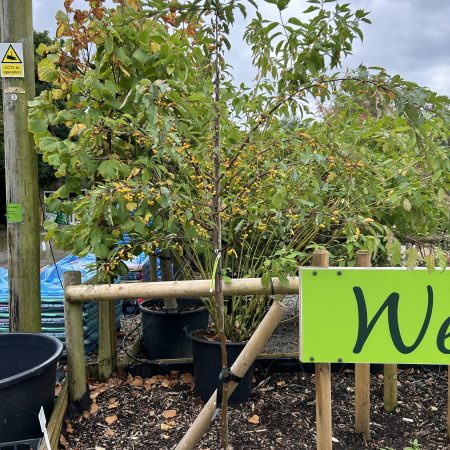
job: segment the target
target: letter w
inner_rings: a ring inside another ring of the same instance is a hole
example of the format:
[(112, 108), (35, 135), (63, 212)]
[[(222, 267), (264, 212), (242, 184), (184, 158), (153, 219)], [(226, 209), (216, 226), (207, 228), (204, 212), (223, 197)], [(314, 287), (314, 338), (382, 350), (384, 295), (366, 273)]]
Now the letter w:
[(391, 338), (398, 351), (404, 354), (408, 354), (414, 351), (422, 341), (430, 322), (433, 306), (433, 291), (431, 286), (427, 286), (428, 296), (428, 301), (426, 315), (419, 334), (413, 344), (409, 346), (405, 344), (401, 336), (398, 319), (399, 294), (395, 292), (391, 293), (385, 301), (372, 319), (368, 325), (367, 310), (364, 295), (360, 287), (355, 286), (353, 290), (356, 298), (358, 310), (358, 334), (356, 343), (352, 353), (360, 353), (373, 328), (385, 309), (388, 309), (388, 321)]

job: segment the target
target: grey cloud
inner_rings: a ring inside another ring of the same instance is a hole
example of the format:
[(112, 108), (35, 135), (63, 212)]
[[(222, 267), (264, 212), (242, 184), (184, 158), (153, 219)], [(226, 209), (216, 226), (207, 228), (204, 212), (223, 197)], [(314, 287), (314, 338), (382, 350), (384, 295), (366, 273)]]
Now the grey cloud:
[[(354, 52), (343, 64), (349, 67), (355, 67), (360, 64), (383, 66), (390, 74), (398, 73), (404, 78), (429, 87), (443, 94), (450, 95), (450, 13), (450, 0), (346, 0), (353, 9), (362, 8), (371, 12), (370, 17), (374, 24), (363, 26), (364, 40), (362, 44), (355, 41)], [(253, 71), (251, 67), (250, 53), (242, 41), (244, 21), (238, 18), (231, 38), (233, 49), (229, 56), (229, 62), (234, 68), (234, 73), (237, 81), (251, 82)], [(33, 0), (35, 28), (39, 30), (48, 29), (53, 35), (57, 26), (54, 17), (57, 10), (63, 8), (63, 0)], [(301, 14), (307, 4), (305, 0), (291, 0), (291, 4), (284, 14), (288, 17)], [(260, 11), (272, 20), (279, 20), (278, 10), (275, 6), (259, 0)], [(86, 3), (82, 0), (75, 0), (74, 5), (81, 7)]]

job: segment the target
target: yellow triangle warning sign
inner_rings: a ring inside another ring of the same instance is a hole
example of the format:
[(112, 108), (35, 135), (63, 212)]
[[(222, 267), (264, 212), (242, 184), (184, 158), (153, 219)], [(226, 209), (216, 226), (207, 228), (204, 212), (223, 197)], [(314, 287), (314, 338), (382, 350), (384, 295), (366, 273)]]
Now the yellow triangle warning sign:
[(20, 58), (15, 50), (12, 45), (9, 45), (9, 46), (6, 52), (3, 57), (2, 61), (1, 62), (2, 64), (7, 63), (22, 63), (21, 59)]

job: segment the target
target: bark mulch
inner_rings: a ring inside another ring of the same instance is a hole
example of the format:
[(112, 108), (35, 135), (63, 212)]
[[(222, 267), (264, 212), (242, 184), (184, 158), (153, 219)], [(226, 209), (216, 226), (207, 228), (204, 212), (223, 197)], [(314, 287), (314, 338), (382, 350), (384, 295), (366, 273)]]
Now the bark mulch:
[[(111, 378), (107, 383), (90, 383), (90, 391), (93, 404), (90, 412), (66, 418), (60, 447), (80, 450), (139, 449), (170, 450), (174, 448), (202, 408), (202, 404), (193, 394), (193, 380), (191, 374), (173, 372), (167, 376), (161, 375), (146, 379), (130, 376), (126, 379)], [(399, 407), (390, 414), (383, 411), (383, 380), (381, 374), (371, 376), (371, 440), (366, 443), (362, 437), (353, 433), (354, 413), (354, 374), (352, 370), (343, 370), (333, 374), (332, 382), (333, 402), (333, 448), (337, 450), (368, 449), (392, 449), (399, 450), (411, 446), (415, 438), (420, 445), (412, 448), (431, 450), (450, 449), (446, 433), (447, 415), (447, 371), (443, 369), (428, 369), (420, 366), (399, 371)], [(272, 374), (267, 376), (261, 371), (257, 371), (251, 401), (236, 407), (232, 407), (230, 413), (230, 440), (235, 450), (315, 449), (315, 414), (314, 375), (309, 373)], [(215, 450), (220, 448), (218, 418), (196, 448), (204, 450)]]

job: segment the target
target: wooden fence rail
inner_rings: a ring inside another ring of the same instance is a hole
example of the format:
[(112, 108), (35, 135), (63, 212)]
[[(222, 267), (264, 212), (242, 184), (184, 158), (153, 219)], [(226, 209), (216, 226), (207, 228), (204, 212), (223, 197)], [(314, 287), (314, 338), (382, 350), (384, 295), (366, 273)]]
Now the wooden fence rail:
[[(67, 286), (65, 293), (65, 299), (69, 302), (100, 301), (110, 301), (126, 299), (145, 298), (203, 297), (215, 295), (210, 289), (211, 285), (211, 280), (190, 280), (186, 281), (176, 281), (148, 282), (132, 284), (90, 285)], [(266, 288), (262, 286), (260, 278), (243, 278), (241, 279), (235, 279), (230, 283), (224, 283), (223, 286), (224, 295), (234, 295), (271, 294), (272, 290), (270, 286)], [(290, 277), (288, 286), (283, 286), (276, 277), (273, 280), (273, 289), (276, 294), (298, 294), (299, 288), (299, 277)]]
[[(79, 404), (87, 395), (85, 360), (83, 337), (83, 324), (81, 303), (87, 301), (103, 301), (107, 303), (122, 299), (184, 297), (206, 297), (214, 295), (210, 280), (173, 281), (118, 285), (81, 285), (79, 273), (68, 272), (64, 275), (65, 299), (66, 344), (68, 356), (68, 385), (70, 400)], [(329, 363), (317, 363), (316, 368), (316, 405), (317, 449), (322, 450), (330, 450), (332, 446), (331, 397), (331, 372)], [(364, 435), (366, 439), (370, 438), (370, 364), (355, 364), (355, 431)], [(278, 279), (273, 279), (273, 287), (264, 288), (259, 278), (236, 279), (223, 284), (224, 295), (281, 294), (299, 294), (300, 284), (298, 277), (290, 277), (287, 285), (281, 285)], [(385, 365), (385, 410), (392, 410), (396, 405), (396, 365)], [(328, 253), (324, 251), (315, 251), (313, 257), (313, 265), (319, 267), (328, 267)], [(370, 267), (370, 255), (366, 252), (359, 252), (357, 258), (358, 267)], [(450, 439), (450, 389), (448, 389), (447, 433)], [(449, 367), (448, 384), (450, 388), (450, 367)], [(113, 355), (105, 355), (113, 360)]]

